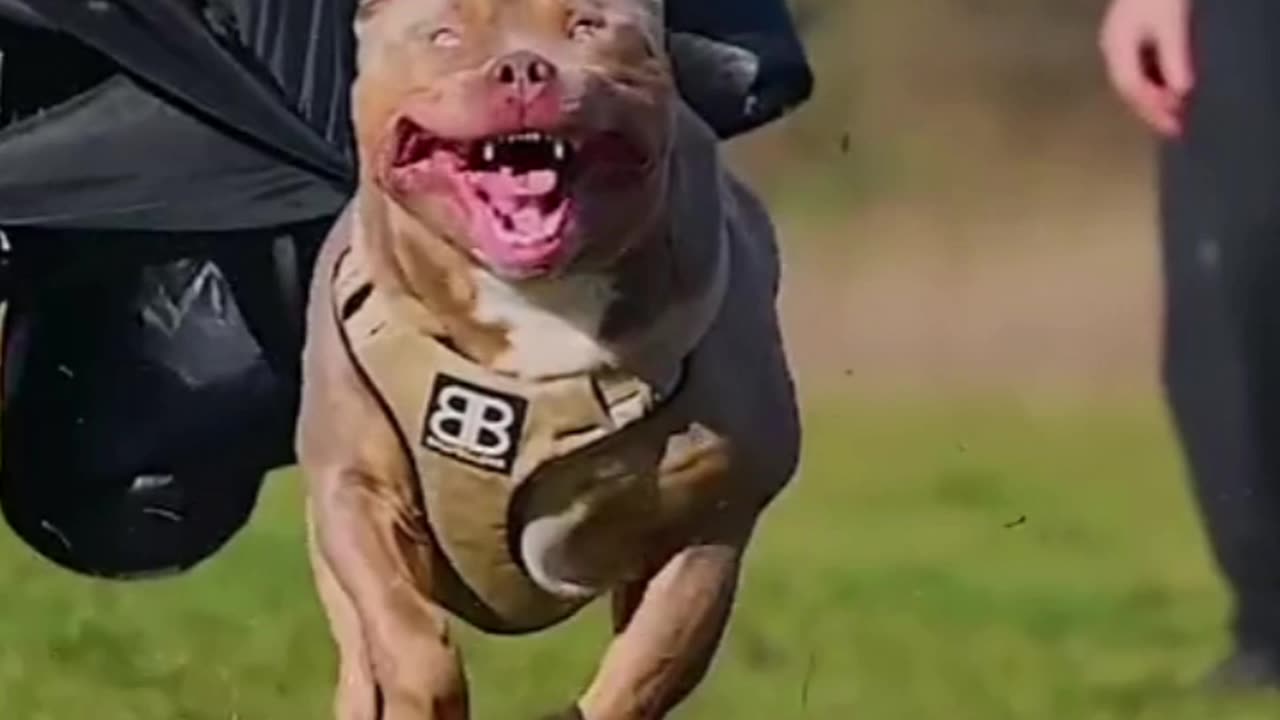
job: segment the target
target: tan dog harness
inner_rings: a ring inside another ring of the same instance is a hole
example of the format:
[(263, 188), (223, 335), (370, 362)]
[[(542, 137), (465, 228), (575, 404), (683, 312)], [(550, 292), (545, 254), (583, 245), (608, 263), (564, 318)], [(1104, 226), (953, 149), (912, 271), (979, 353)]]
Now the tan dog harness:
[(623, 565), (643, 562), (643, 552), (634, 545), (689, 517), (710, 502), (728, 459), (722, 439), (691, 422), (678, 387), (670, 398), (631, 373), (612, 371), (541, 381), (525, 381), (502, 375), (468, 360), (406, 318), (428, 312), (420, 304), (397, 300), (374, 287), (358, 251), (348, 249), (336, 264), (333, 289), (335, 315), (350, 354), (393, 423), (412, 457), (430, 532), (461, 583), (435, 583), (436, 600), (472, 624), (492, 632), (530, 632), (564, 620), (592, 599), (589, 595), (551, 593), (535, 581), (521, 559), (519, 540), (528, 523), (543, 516), (579, 513), (582, 521), (570, 538), (586, 557), (591, 576), (581, 583), (589, 587), (616, 582), (641, 569)]

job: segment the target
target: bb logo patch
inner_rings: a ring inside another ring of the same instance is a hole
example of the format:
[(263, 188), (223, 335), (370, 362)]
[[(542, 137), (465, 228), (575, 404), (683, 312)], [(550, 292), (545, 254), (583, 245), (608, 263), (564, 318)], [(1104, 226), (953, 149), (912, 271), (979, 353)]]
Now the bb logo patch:
[(508, 475), (512, 472), (529, 403), (523, 398), (480, 387), (442, 373), (437, 376), (430, 398), (422, 442), (429, 449), (479, 468)]

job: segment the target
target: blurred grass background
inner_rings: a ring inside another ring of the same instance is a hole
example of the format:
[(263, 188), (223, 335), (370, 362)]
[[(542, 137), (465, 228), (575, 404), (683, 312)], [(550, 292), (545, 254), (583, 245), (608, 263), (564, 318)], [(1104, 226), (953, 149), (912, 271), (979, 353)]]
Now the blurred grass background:
[[(1156, 363), (1160, 308), (1152, 216), (1149, 142), (1107, 94), (1093, 46), (1100, 0), (810, 0), (797, 4), (819, 80), (816, 98), (796, 115), (730, 147), (732, 160), (772, 202), (788, 265), (783, 305), (809, 431), (802, 475), (772, 509), (752, 551), (736, 619), (711, 678), (678, 717), (693, 720), (1106, 719), (1259, 720), (1280, 714), (1275, 698), (1212, 696), (1195, 689), (1199, 674), (1225, 650), (1225, 597), (1208, 559), (1160, 399)], [(305, 566), (296, 476), (286, 471), (272, 480), (251, 526), (218, 558), (184, 578), (123, 587), (70, 577), (36, 559), (5, 532), (0, 542), (0, 720), (244, 720), (327, 717), (333, 654)], [(565, 628), (530, 639), (491, 639), (464, 632), (478, 719), (521, 720), (562, 703), (584, 684), (607, 636), (600, 613), (591, 611)]]

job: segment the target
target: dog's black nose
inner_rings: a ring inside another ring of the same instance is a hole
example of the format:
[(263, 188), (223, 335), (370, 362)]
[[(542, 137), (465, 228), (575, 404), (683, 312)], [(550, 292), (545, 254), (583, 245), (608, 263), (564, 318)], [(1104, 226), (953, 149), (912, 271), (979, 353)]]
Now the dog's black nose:
[(529, 97), (537, 94), (557, 78), (557, 67), (540, 55), (531, 51), (521, 50), (503, 56), (495, 60), (490, 71), (491, 78), (499, 85), (515, 90), (520, 96)]

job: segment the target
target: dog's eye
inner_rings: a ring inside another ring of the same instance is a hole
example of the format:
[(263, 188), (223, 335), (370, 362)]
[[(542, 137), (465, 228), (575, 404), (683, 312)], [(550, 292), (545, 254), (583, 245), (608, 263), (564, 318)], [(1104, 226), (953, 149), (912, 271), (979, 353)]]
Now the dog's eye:
[(428, 37), (431, 44), (438, 47), (447, 48), (453, 48), (459, 46), (462, 40), (460, 33), (453, 29), (445, 27), (432, 30)]
[(573, 41), (583, 41), (588, 40), (596, 36), (600, 31), (604, 29), (606, 24), (603, 18), (595, 17), (577, 17), (572, 20), (569, 26), (568, 35)]

